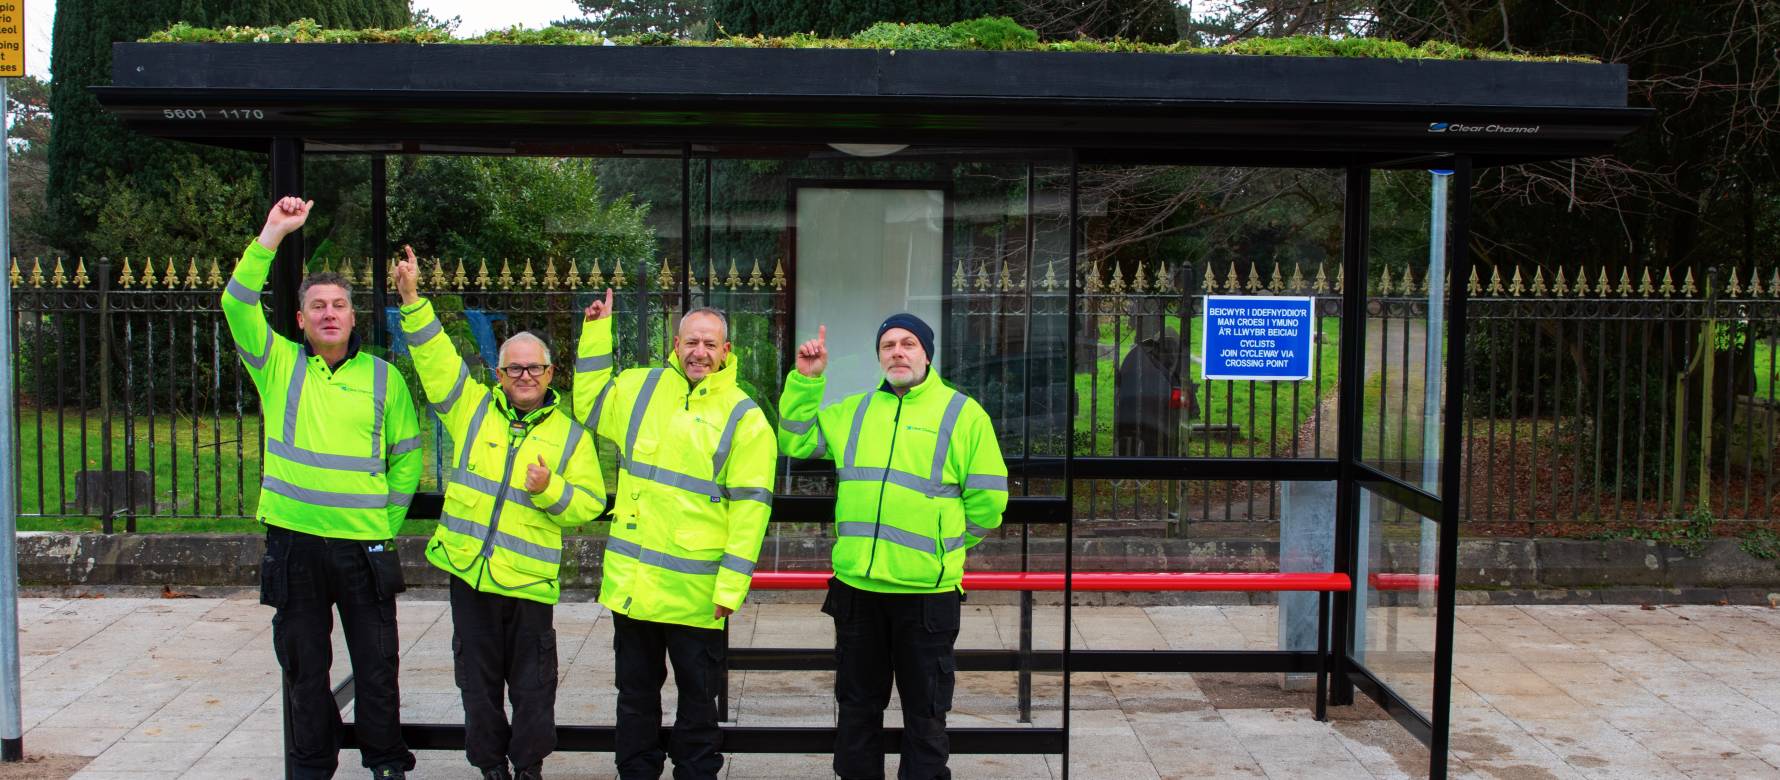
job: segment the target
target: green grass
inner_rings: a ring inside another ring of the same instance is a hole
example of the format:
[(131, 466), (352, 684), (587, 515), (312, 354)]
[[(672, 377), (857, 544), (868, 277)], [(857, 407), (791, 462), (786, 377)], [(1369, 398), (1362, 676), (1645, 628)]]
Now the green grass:
[[(1240, 428), (1234, 442), (1192, 436), (1183, 455), (1252, 457), (1269, 455), (1270, 451), (1290, 453), (1297, 428), (1312, 420), (1318, 400), (1316, 382), (1262, 382), (1200, 381), (1198, 362), (1186, 368), (1196, 386), (1201, 416), (1196, 422), (1218, 425), (1230, 424)], [(1114, 359), (1100, 359), (1095, 377), (1079, 373), (1074, 379), (1080, 407), (1075, 426), (1078, 441), (1086, 442), (1089, 432), (1089, 420), (1093, 420), (1092, 450), (1096, 455), (1114, 452)], [(1340, 319), (1317, 317), (1324, 341), (1316, 347), (1315, 360), (1320, 369), (1322, 398), (1332, 397), (1336, 390), (1340, 350)], [(1187, 336), (1192, 354), (1199, 354), (1203, 318), (1193, 318)], [(1120, 332), (1114, 353), (1122, 358), (1135, 336), (1128, 327)], [(1112, 325), (1100, 326), (1100, 343), (1104, 348), (1115, 345)], [(1182, 330), (1179, 316), (1169, 316), (1166, 325), (1178, 334)], [(1293, 386), (1297, 386), (1297, 399), (1293, 398)]]

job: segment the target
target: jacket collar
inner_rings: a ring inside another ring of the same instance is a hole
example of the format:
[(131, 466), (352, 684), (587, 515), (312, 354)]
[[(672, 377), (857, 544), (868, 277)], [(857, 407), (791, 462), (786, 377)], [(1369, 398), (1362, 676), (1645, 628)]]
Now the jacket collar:
[[(349, 335), (349, 341), (346, 354), (339, 362), (328, 366), (330, 372), (337, 371), (340, 367), (354, 359), (360, 353), (361, 340), (359, 334), (355, 331)], [(316, 357), (316, 352), (306, 338), (302, 340), (305, 358)]]
[(667, 362), (676, 377), (688, 385), (689, 391), (704, 395), (718, 392), (737, 385), (737, 369), (739, 361), (733, 351), (721, 366), (700, 381), (696, 389), (690, 389), (691, 385), (690, 380), (686, 377), (683, 366), (677, 352), (669, 351)]
[(529, 412), (522, 413), (517, 409), (511, 406), (504, 391), (498, 387), (492, 388), (493, 404), (504, 418), (513, 423), (519, 423), (529, 428), (549, 416), (554, 411), (560, 400), (559, 394), (552, 388), (548, 389), (540, 405)]

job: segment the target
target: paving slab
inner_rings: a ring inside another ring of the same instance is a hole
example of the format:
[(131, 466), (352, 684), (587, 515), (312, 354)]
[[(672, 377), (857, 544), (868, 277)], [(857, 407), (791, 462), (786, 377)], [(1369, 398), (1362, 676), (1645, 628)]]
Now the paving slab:
[[(1459, 778), (1659, 778), (1780, 777), (1780, 611), (1756, 607), (1583, 605), (1463, 606), (1456, 612), (1451, 774)], [(279, 775), (282, 744), (278, 671), (270, 645), (270, 611), (251, 599), (47, 598), (21, 600), (21, 667), (28, 752), (92, 758), (76, 778), (257, 778)], [(1427, 750), (1371, 703), (1332, 709), (1329, 723), (1310, 718), (1308, 692), (1282, 690), (1278, 675), (1118, 673), (1075, 673), (1070, 690), (1071, 776), (1093, 778), (1425, 778)], [(1274, 606), (1075, 607), (1070, 641), (1075, 648), (1273, 650), (1279, 624)], [(451, 674), (449, 609), (441, 600), (404, 599), (399, 609), (404, 716), (409, 722), (460, 722), (462, 705)], [(556, 615), (562, 682), (557, 704), (560, 723), (610, 723), (614, 715), (610, 619), (596, 603), (559, 604)], [(729, 718), (741, 725), (827, 725), (833, 723), (832, 672), (733, 672)], [(1414, 702), (1429, 697), (1432, 661), (1425, 640), (1433, 624), (1415, 607), (1375, 613), (1367, 662)], [(832, 642), (832, 623), (811, 603), (773, 603), (747, 606), (730, 625), (731, 644), (741, 647), (820, 647)], [(958, 679), (952, 727), (1020, 727), (1013, 673), (965, 672)], [(1019, 643), (1019, 613), (1015, 605), (969, 604), (965, 611), (959, 647), (1014, 649)], [(1062, 756), (960, 756), (951, 765), (960, 778), (1053, 778), (1062, 776)], [(829, 755), (730, 755), (724, 778), (829, 777)], [(612, 778), (611, 754), (556, 754), (546, 764), (551, 778)], [(1062, 723), (1060, 674), (1033, 674), (1033, 724), (1054, 728)], [(425, 751), (412, 778), (468, 777), (470, 769), (459, 752)], [(1062, 646), (1062, 608), (1042, 607), (1034, 613), (1032, 643), (1042, 649)], [(336, 680), (349, 672), (341, 637), (336, 636)], [(341, 755), (342, 777), (359, 771), (356, 754)], [(673, 717), (675, 687), (663, 690), (664, 720)], [(900, 722), (895, 697), (885, 723)]]

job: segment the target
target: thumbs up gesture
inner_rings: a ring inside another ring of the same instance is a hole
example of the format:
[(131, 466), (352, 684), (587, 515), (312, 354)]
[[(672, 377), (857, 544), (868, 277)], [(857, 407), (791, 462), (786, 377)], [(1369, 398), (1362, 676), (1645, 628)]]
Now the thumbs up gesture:
[(525, 486), (526, 490), (533, 494), (540, 493), (548, 486), (551, 474), (542, 456), (539, 455), (536, 463), (528, 464)]
[(818, 378), (824, 373), (828, 360), (828, 352), (826, 348), (826, 325), (819, 325), (817, 337), (801, 344), (797, 350), (795, 367), (798, 372), (810, 378)]

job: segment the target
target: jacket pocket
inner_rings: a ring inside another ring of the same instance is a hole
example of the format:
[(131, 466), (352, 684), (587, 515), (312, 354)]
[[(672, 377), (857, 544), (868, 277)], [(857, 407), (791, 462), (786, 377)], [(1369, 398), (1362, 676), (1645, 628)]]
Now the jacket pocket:
[(727, 542), (727, 529), (718, 526), (712, 522), (700, 519), (683, 517), (673, 533), (675, 543), (682, 548), (691, 551), (716, 550), (724, 548)]
[(289, 602), (289, 540), (282, 536), (273, 536), (269, 534), (266, 539), (260, 567), (260, 603), (266, 605), (281, 609)]
[(396, 595), (406, 590), (398, 552), (394, 540), (389, 540), (365, 542), (363, 544), (376, 594), (382, 600), (392, 599)]

